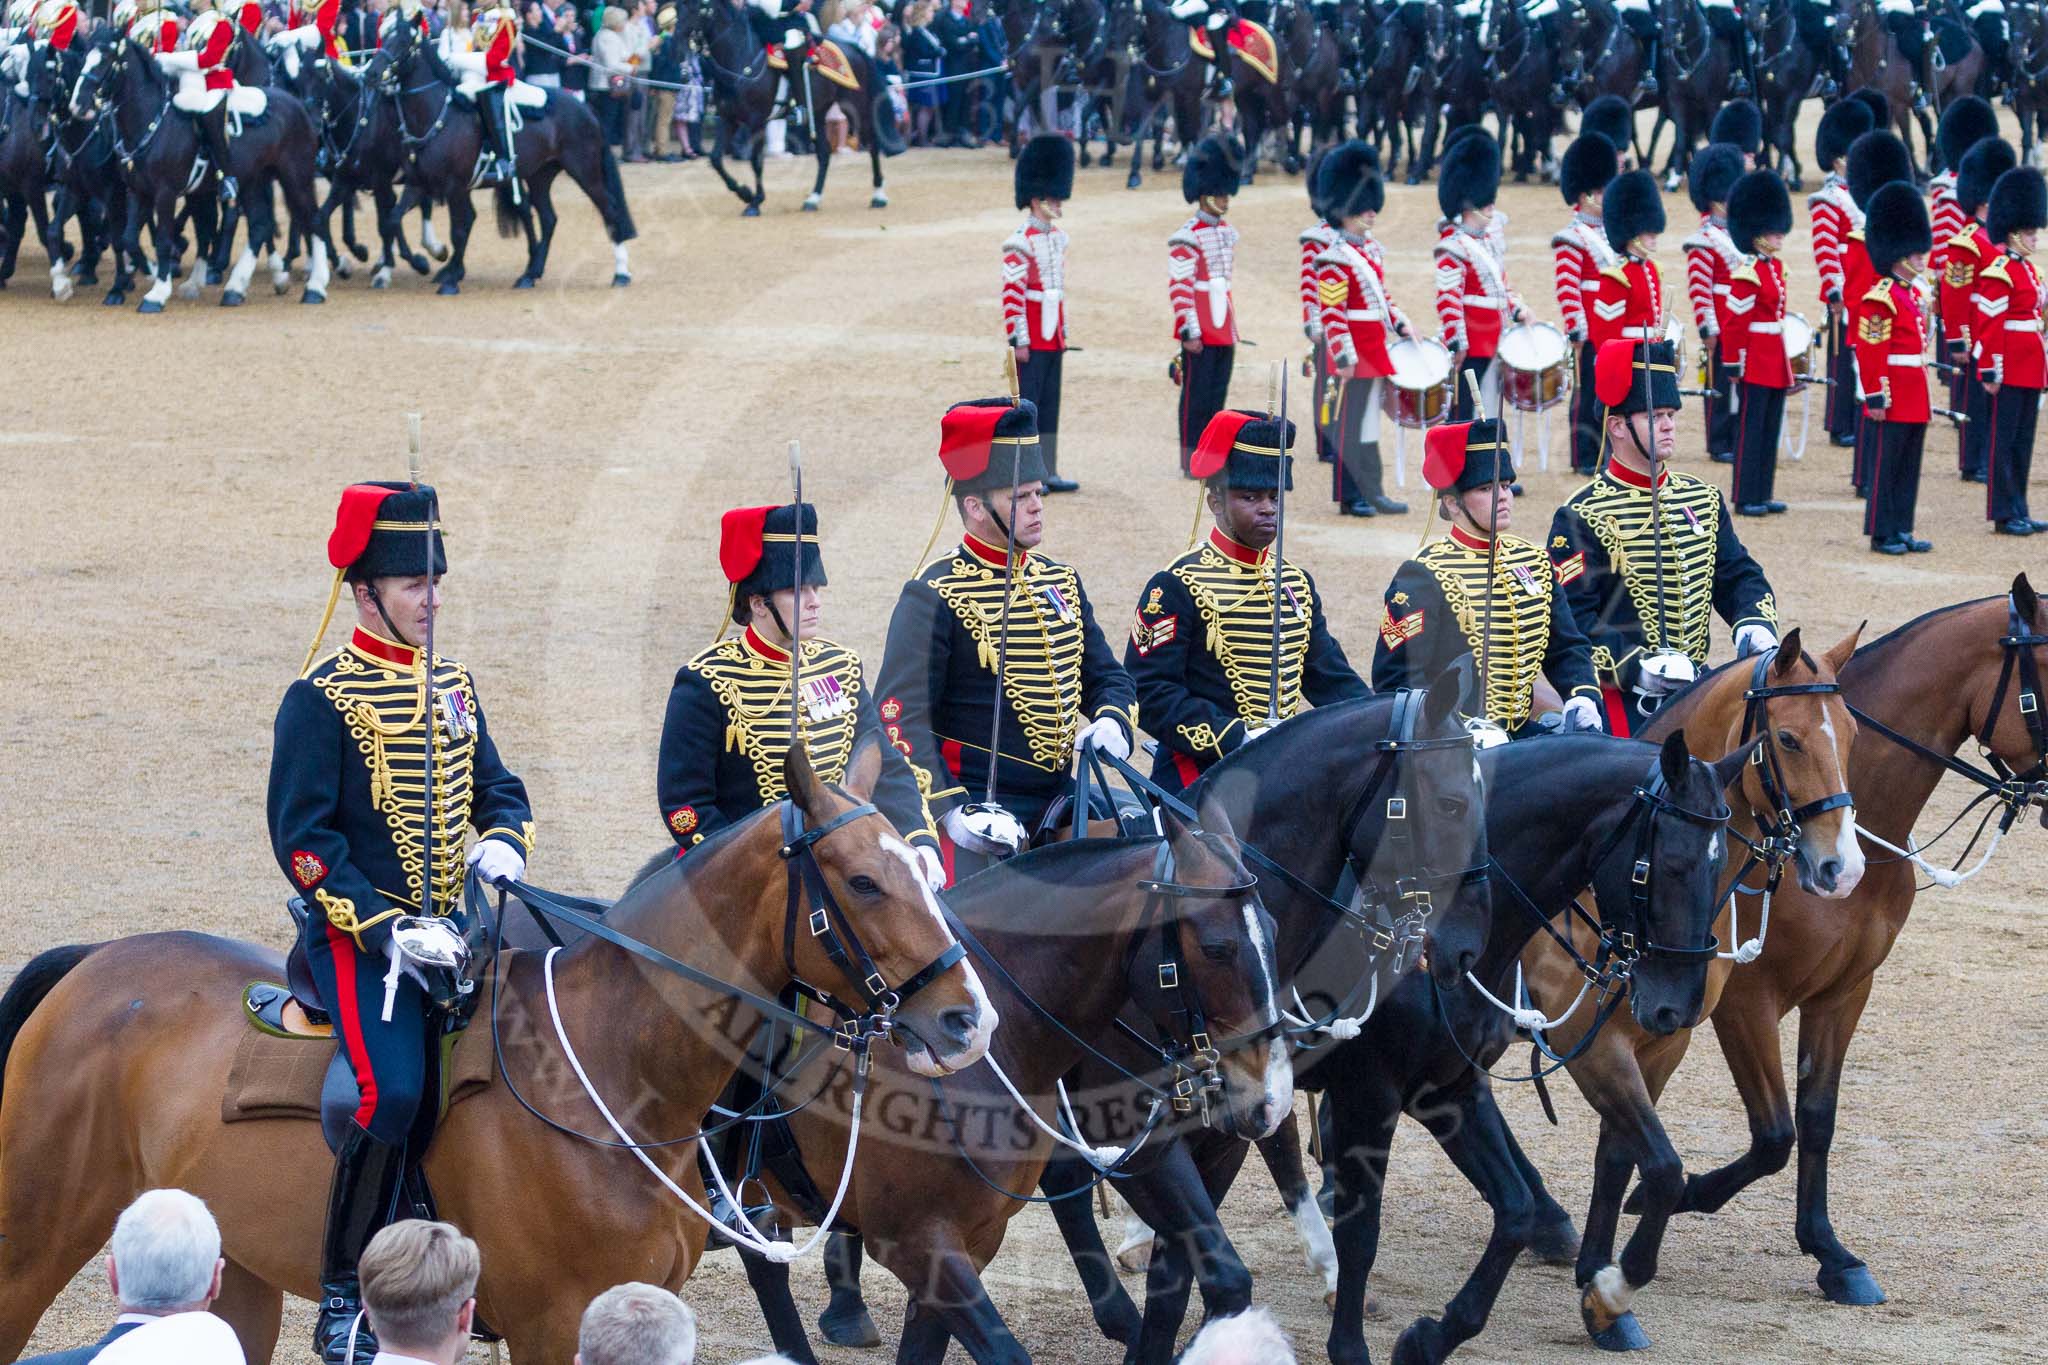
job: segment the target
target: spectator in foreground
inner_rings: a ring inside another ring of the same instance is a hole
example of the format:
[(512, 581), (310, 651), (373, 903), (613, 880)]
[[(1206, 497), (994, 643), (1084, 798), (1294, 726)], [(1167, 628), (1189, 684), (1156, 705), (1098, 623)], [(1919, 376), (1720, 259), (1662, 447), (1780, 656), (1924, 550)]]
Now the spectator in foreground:
[(81, 1365), (98, 1360), (112, 1344), (143, 1327), (175, 1315), (203, 1314), (220, 1292), (223, 1269), (218, 1226), (201, 1200), (183, 1190), (161, 1189), (144, 1192), (118, 1217), (106, 1266), (109, 1286), (119, 1313), (110, 1330), (94, 1345), (33, 1357), (21, 1365)]
[(1286, 1336), (1268, 1310), (1255, 1308), (1243, 1313), (1211, 1321), (1200, 1330), (1180, 1360), (1180, 1365), (1296, 1365), (1296, 1357)]
[(187, 1312), (159, 1318), (123, 1336), (96, 1356), (96, 1365), (246, 1365), (246, 1359), (233, 1329), (223, 1320), (207, 1312)]
[(374, 1236), (360, 1257), (358, 1271), (365, 1314), (380, 1348), (374, 1365), (453, 1365), (465, 1359), (476, 1306), (475, 1291), (481, 1269), (477, 1245), (450, 1224), (413, 1219), (392, 1223)]
[(575, 1365), (693, 1365), (697, 1332), (694, 1312), (674, 1294), (659, 1286), (630, 1281), (603, 1292), (590, 1303), (581, 1320)]

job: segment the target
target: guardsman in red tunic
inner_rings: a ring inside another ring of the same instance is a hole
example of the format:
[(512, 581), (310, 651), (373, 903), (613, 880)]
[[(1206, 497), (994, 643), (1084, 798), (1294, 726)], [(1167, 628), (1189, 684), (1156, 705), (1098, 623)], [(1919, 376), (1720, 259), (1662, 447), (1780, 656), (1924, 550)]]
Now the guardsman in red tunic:
[(1311, 208), (1317, 221), (1299, 235), (1300, 248), (1298, 282), (1304, 332), (1312, 346), (1311, 375), (1313, 380), (1312, 401), (1317, 458), (1326, 463), (1334, 463), (1336, 456), (1328, 417), (1334, 413), (1339, 382), (1330, 370), (1318, 286), (1318, 259), (1336, 243), (1339, 233), (1323, 218), (1320, 186), (1324, 156), (1319, 153), (1312, 160), (1305, 176)]
[(1785, 269), (1779, 255), (1791, 226), (1791, 203), (1784, 183), (1770, 170), (1755, 170), (1741, 177), (1728, 194), (1728, 234), (1740, 261), (1730, 273), (1721, 343), (1739, 393), (1738, 427), (1733, 454), (1732, 502), (1738, 515), (1752, 516), (1786, 511), (1786, 504), (1774, 498), (1774, 483), (1785, 402), (1793, 378), (1784, 339), (1787, 293)]
[(1715, 462), (1727, 463), (1733, 460), (1738, 415), (1730, 349), (1723, 332), (1726, 322), (1722, 310), (1729, 291), (1730, 274), (1742, 256), (1730, 239), (1727, 224), (1729, 194), (1745, 170), (1742, 150), (1731, 143), (1715, 142), (1702, 149), (1689, 164), (1688, 193), (1701, 218), (1698, 230), (1681, 244), (1686, 258), (1686, 291), (1707, 363), (1711, 396), (1704, 402), (1708, 453)]
[(1598, 134), (1583, 134), (1567, 148), (1560, 163), (1559, 185), (1566, 202), (1575, 211), (1569, 224), (1552, 238), (1555, 290), (1567, 338), (1577, 354), (1573, 405), (1572, 466), (1575, 473), (1591, 475), (1598, 465), (1602, 421), (1594, 379), (1594, 361), (1599, 343), (1610, 338), (1611, 329), (1593, 317), (1590, 302), (1597, 292), (1601, 272), (1619, 259), (1607, 240), (1602, 221), (1603, 191), (1620, 169), (1614, 146)]
[(1642, 169), (1622, 172), (1609, 184), (1603, 200), (1603, 228), (1609, 245), (1619, 260), (1603, 268), (1589, 301), (1589, 324), (1603, 343), (1621, 339), (1633, 343), (1662, 340), (1667, 324), (1664, 288), (1660, 270), (1654, 260), (1658, 236), (1666, 226), (1661, 194), (1654, 176)]
[[(2044, 389), (2048, 389), (2048, 352), (2044, 352), (2043, 319), (2048, 313), (2048, 289), (2032, 260), (2041, 230), (2048, 227), (2048, 184), (2037, 169), (2019, 168), (2003, 172), (1990, 191), (1985, 228), (2002, 253), (1979, 273), (1974, 301), (1976, 348), (1974, 363), (1989, 403), (1987, 514), (1998, 534), (2027, 535), (2048, 529), (2048, 524), (2031, 519), (2027, 497), (2038, 410)], [(1966, 157), (1962, 180), (1969, 181), (1972, 159)]]
[[(1859, 329), (1861, 304), (1880, 279), (1872, 267), (1865, 234), (1868, 227), (1868, 205), (1878, 188), (1895, 181), (1914, 182), (1912, 155), (1896, 135), (1879, 128), (1857, 139), (1851, 146), (1848, 161), (1848, 183), (1852, 198), (1865, 213), (1865, 231), (1852, 231), (1845, 240), (1842, 254), (1850, 336), (1854, 339)], [(1859, 496), (1867, 495), (1875, 437), (1859, 419), (1856, 451), (1853, 464), (1853, 484)], [(1859, 406), (1859, 415), (1868, 410)]]
[(1960, 229), (1944, 244), (1936, 239), (1942, 266), (1933, 268), (1944, 341), (1942, 354), (1955, 368), (1951, 392), (1961, 391), (1960, 409), (1967, 416), (1958, 441), (1959, 473), (1964, 482), (1985, 482), (1990, 427), (1988, 398), (1971, 358), (1977, 336), (1974, 299), (1977, 274), (1999, 255), (1981, 220), (1994, 183), (2017, 164), (2017, 155), (2009, 143), (1995, 137), (1980, 141), (1963, 156), (1958, 168), (1953, 191), (1966, 216)]
[(260, 38), (265, 15), (260, 0), (224, 0), (220, 7), (222, 12), (230, 17), (242, 33), (252, 38)]
[(222, 201), (233, 202), (238, 190), (230, 169), (227, 96), (238, 85), (227, 61), (237, 31), (232, 20), (215, 11), (205, 11), (194, 17), (181, 50), (157, 52), (156, 59), (161, 69), (177, 76), (179, 87), (173, 98), (173, 106), (194, 116), (220, 179)]
[(1452, 420), (1468, 420), (1474, 416), (1472, 390), (1476, 383), (1481, 404), (1488, 412), (1497, 407), (1500, 376), (1495, 361), (1501, 336), (1508, 327), (1526, 320), (1526, 311), (1507, 281), (1505, 256), (1491, 236), (1500, 175), (1500, 149), (1489, 135), (1478, 133), (1465, 135), (1446, 153), (1438, 175), (1438, 202), (1451, 228), (1434, 249), (1435, 302), (1444, 344), (1451, 348), (1459, 368), (1452, 401)]
[(1865, 444), (1872, 460), (1865, 528), (1874, 551), (1889, 555), (1926, 552), (1932, 544), (1912, 536), (1926, 425), (1932, 416), (1925, 353), (1929, 333), (1927, 311), (1918, 281), (1931, 245), (1931, 229), (1925, 204), (1914, 184), (1902, 180), (1879, 187), (1866, 206), (1866, 243), (1876, 280), (1859, 304), (1856, 347), (1862, 400), (1866, 419)]
[[(1961, 202), (1957, 190), (1957, 180), (1964, 157), (1981, 141), (1999, 136), (1996, 114), (1988, 103), (1976, 95), (1963, 95), (1948, 102), (1941, 111), (1935, 143), (1944, 169), (1929, 180), (1928, 191), (1934, 247), (1930, 255), (1929, 267), (1932, 277), (1938, 280), (1944, 272), (1948, 244), (1963, 230), (1971, 206)], [(1945, 342), (1956, 335), (1955, 326), (1943, 313), (1942, 332)]]
[(1232, 295), (1233, 270), (1239, 231), (1223, 219), (1238, 188), (1244, 148), (1235, 140), (1213, 134), (1201, 140), (1187, 156), (1183, 174), (1183, 198), (1198, 210), (1168, 238), (1168, 289), (1175, 339), (1180, 343), (1178, 423), (1181, 471), (1188, 475), (1191, 454), (1214, 415), (1226, 406), (1238, 334)]
[(1035, 405), (1046, 493), (1077, 491), (1078, 482), (1058, 475), (1058, 431), (1066, 331), (1064, 273), (1069, 236), (1058, 224), (1074, 186), (1075, 151), (1072, 142), (1061, 135), (1038, 134), (1025, 145), (1014, 166), (1015, 207), (1028, 212), (1027, 220), (1003, 242), (1001, 309), (1005, 339), (1015, 355), (1021, 397)]
[(449, 64), (463, 77), (457, 91), (473, 98), (482, 115), (491, 146), (491, 163), (484, 170), (484, 176), (512, 186), (515, 202), (519, 196), (516, 155), (506, 102), (517, 78), (512, 61), (521, 26), (513, 10), (500, 6), (486, 11), (473, 22), (471, 50), (450, 53)]
[(1338, 231), (1335, 243), (1317, 258), (1317, 285), (1330, 372), (1341, 382), (1331, 424), (1336, 454), (1333, 495), (1343, 515), (1404, 514), (1408, 508), (1385, 494), (1378, 439), (1383, 384), (1394, 369), (1387, 350), (1394, 337), (1409, 335), (1408, 321), (1391, 302), (1368, 234), (1386, 195), (1376, 156), (1368, 145), (1353, 139), (1327, 153), (1320, 172), (1325, 221)]
[(1847, 327), (1847, 304), (1854, 296), (1846, 292), (1843, 253), (1848, 236), (1862, 231), (1863, 212), (1850, 193), (1844, 174), (1851, 145), (1871, 128), (1872, 114), (1862, 100), (1843, 99), (1826, 109), (1816, 133), (1816, 161), (1826, 174), (1820, 190), (1808, 198), (1814, 256), (1820, 283), (1820, 300), (1827, 312), (1826, 346), (1828, 373), (1832, 381), (1828, 390), (1825, 425), (1835, 446), (1855, 445), (1857, 409), (1854, 397), (1855, 365)]
[(296, 0), (294, 12), (301, 21), (298, 25), (281, 33), (277, 40), (279, 47), (295, 46), (334, 61), (346, 63), (347, 55), (337, 36), (342, 0)]

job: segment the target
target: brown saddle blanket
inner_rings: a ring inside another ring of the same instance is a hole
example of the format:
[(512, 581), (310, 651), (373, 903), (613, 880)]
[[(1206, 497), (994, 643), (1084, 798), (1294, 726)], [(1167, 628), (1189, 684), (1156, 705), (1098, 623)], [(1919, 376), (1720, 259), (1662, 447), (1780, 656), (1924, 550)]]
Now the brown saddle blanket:
[[(280, 1035), (252, 1024), (242, 1031), (230, 1066), (222, 1107), (223, 1123), (277, 1118), (320, 1119), (322, 1114), (323, 1089), (338, 1046), (331, 1038)], [(487, 1029), (467, 1030), (443, 1038), (440, 1109), (443, 1115), (454, 1104), (487, 1088), (496, 1077), (493, 1051)]]

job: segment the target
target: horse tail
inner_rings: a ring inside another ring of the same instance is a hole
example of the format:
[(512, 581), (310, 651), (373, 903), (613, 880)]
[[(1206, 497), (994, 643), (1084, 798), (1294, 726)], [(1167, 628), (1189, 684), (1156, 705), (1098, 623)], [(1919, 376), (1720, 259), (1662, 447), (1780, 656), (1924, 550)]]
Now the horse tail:
[(635, 238), (638, 234), (628, 208), (617, 161), (609, 145), (605, 145), (601, 153), (601, 168), (608, 199), (611, 206), (609, 226), (611, 239), (616, 244), (622, 244)]
[(0, 998), (0, 1080), (4, 1080), (7, 1061), (15, 1040), (35, 1010), (60, 981), (101, 944), (79, 944), (54, 948), (37, 955), (21, 968)]
[(494, 199), (496, 226), (501, 238), (511, 238), (519, 236), (523, 229), (523, 219), (519, 207), (514, 200), (510, 182), (502, 180), (496, 185)]
[[(651, 877), (674, 862), (677, 856), (676, 852), (670, 849), (663, 849), (650, 857), (637, 869), (621, 894), (626, 894)], [(4, 1061), (4, 1054), (0, 1054), (0, 1061)]]

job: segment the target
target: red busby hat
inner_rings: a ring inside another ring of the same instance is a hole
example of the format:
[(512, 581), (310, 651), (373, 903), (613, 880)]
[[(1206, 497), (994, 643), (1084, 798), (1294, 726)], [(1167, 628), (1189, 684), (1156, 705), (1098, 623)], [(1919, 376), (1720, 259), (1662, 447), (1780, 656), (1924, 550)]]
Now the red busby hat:
[(979, 494), (990, 490), (1043, 481), (1047, 476), (1038, 436), (1036, 406), (1031, 401), (990, 398), (955, 404), (942, 416), (939, 457), (956, 494)]
[(1494, 419), (1480, 419), (1465, 423), (1445, 424), (1429, 428), (1424, 437), (1423, 481), (1438, 492), (1465, 491), (1495, 483), (1512, 482), (1516, 476), (1502, 423)]
[(1680, 405), (1675, 348), (1668, 342), (1638, 342), (1616, 339), (1604, 343), (1596, 355), (1595, 390), (1599, 401), (1610, 409), (1625, 415), (1664, 409), (1676, 410)]
[(744, 604), (754, 594), (768, 595), (796, 584), (800, 556), (804, 586), (825, 586), (828, 582), (819, 546), (816, 506), (808, 503), (731, 509), (721, 519), (719, 554), (720, 568), (732, 588), (729, 611), (736, 623), (744, 624), (749, 617)]
[(1292, 489), (1292, 457), (1285, 452), (1292, 447), (1296, 429), (1292, 421), (1285, 422), (1246, 410), (1224, 410), (1210, 419), (1190, 457), (1189, 474), (1216, 487), (1255, 491), (1277, 490), (1284, 476), (1287, 488)]

